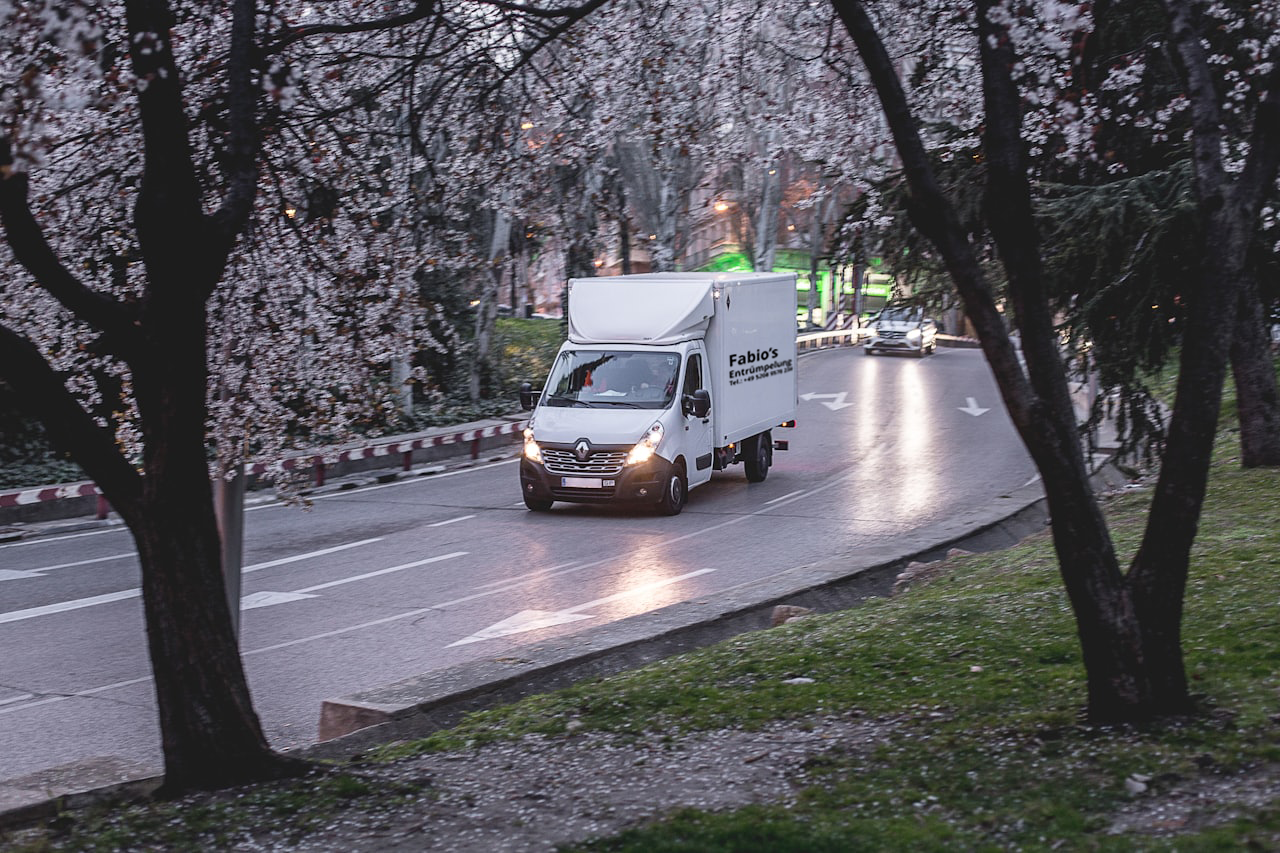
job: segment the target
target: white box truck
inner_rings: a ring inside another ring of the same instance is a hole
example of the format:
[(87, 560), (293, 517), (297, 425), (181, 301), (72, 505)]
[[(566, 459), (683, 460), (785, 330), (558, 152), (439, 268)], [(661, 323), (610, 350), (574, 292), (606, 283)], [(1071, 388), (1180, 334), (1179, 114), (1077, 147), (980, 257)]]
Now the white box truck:
[(525, 434), (520, 469), (521, 493), (529, 509), (544, 512), (555, 502), (651, 504), (668, 516), (680, 513), (689, 490), (709, 481), (713, 472), (742, 461), (748, 481), (763, 482), (772, 463), (773, 450), (787, 447), (771, 438), (774, 427), (794, 425), (797, 401), (796, 286), (794, 275), (766, 273), (661, 273), (569, 280), (568, 333), (540, 393), (527, 383), (521, 389), (522, 405), (533, 410)]

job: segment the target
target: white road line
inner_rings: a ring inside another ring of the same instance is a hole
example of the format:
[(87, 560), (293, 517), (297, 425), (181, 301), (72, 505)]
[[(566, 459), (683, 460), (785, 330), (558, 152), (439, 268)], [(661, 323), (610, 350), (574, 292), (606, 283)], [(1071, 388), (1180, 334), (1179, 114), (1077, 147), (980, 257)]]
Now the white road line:
[(296, 594), (305, 594), (374, 577), (463, 556), (469, 552), (453, 552), (448, 554), (438, 556), (384, 569), (379, 570), (292, 591)]
[(783, 495), (783, 496), (766, 501), (766, 504), (771, 504), (783, 501), (796, 496), (804, 494), (806, 490), (800, 490)]
[(476, 517), (475, 513), (450, 519), (426, 525), (429, 527), (439, 527), (471, 519)]
[(249, 566), (242, 569), (242, 573), (249, 573), (314, 557), (323, 556), (352, 548), (382, 541), (382, 536), (353, 542), (315, 551), (274, 560)]
[(134, 557), (136, 553), (123, 553), (109, 556), (35, 568), (27, 570), (36, 573), (65, 568), (80, 566)]
[(68, 694), (53, 695), (37, 700), (0, 708), (0, 715), (8, 713), (23, 711), (42, 706), (77, 698), (86, 698), (100, 693), (148, 682), (153, 680), (151, 676), (147, 676), (113, 683)]
[(0, 544), (0, 549), (55, 543), (74, 539), (111, 533), (128, 533), (128, 529), (122, 525), (102, 529), (53, 537), (45, 537), (4, 544)]
[[(0, 613), (0, 624), (25, 620), (139, 597), (142, 593), (139, 587), (112, 593), (4, 613)], [(264, 563), (248, 567), (243, 571), (248, 572), (319, 556), (378, 541), (380, 539), (369, 539)]]
[(0, 613), (0, 624), (19, 621), (83, 608), (135, 598), (140, 596), (141, 592), (140, 588), (135, 588), (112, 593), (15, 611)]

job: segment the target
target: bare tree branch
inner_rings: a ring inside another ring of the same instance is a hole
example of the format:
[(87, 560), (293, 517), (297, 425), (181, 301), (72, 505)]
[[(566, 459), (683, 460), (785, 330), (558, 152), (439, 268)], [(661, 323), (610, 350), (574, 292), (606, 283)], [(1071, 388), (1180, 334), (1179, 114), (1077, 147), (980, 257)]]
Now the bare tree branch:
[(68, 391), (62, 380), (32, 343), (4, 325), (0, 325), (0, 375), (36, 417), (40, 419), (54, 445), (64, 451), (75, 448), (75, 459), (104, 492), (111, 494), (114, 508), (125, 518), (136, 516), (137, 510), (134, 504), (142, 493), (142, 477), (121, 456), (112, 431), (99, 426)]

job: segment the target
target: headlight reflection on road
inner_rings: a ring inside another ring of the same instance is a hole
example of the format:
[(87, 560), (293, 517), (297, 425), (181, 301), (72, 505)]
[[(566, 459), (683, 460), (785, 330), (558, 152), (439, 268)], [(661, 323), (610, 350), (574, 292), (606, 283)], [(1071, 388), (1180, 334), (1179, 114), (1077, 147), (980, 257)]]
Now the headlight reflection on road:
[(601, 596), (610, 600), (607, 604), (598, 605), (616, 618), (647, 612), (683, 600), (686, 596), (678, 586), (670, 583), (671, 578), (682, 573), (666, 564), (643, 558), (633, 558), (617, 568), (613, 574), (611, 583), (601, 588)]
[(926, 365), (922, 362), (909, 365), (899, 373), (899, 398), (902, 408), (899, 439), (896, 443), (899, 458), (891, 467), (902, 472), (898, 490), (884, 495), (886, 502), (905, 515), (926, 509), (931, 505), (939, 484), (941, 459), (938, 450), (937, 422), (922, 379), (922, 369)]

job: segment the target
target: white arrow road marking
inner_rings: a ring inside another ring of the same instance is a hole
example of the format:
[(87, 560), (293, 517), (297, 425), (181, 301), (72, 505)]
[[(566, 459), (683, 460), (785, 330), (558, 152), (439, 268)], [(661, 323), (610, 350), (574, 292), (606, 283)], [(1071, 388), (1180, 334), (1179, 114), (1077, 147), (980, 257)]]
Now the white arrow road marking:
[(982, 415), (991, 409), (983, 408), (978, 406), (974, 397), (967, 397), (967, 407), (957, 407), (961, 411), (976, 417)]
[(449, 647), (462, 645), (571, 622), (595, 618), (590, 615), (579, 614), (568, 612), (553, 612), (533, 610), (524, 610), (462, 640), (452, 643)]
[(555, 612), (528, 610), (519, 613), (448, 646), (452, 647), (584, 619), (596, 618), (592, 615), (579, 613), (606, 603), (636, 595), (715, 571), (708, 568), (632, 588), (626, 591), (591, 601)]
[(799, 395), (802, 400), (809, 401), (817, 399), (830, 398), (831, 402), (827, 402), (823, 401), (821, 404), (834, 411), (854, 405), (853, 403), (846, 402), (848, 392), (841, 392), (837, 393), (810, 393)]
[(242, 598), (241, 603), (242, 610), (273, 605), (316, 597), (310, 594), (320, 590), (355, 582), (466, 555), (469, 552), (454, 552), (433, 557), (312, 586), (289, 592), (279, 592), (261, 591)]
[[(112, 593), (4, 613), (0, 613), (0, 624), (18, 621), (80, 609), (97, 605), (136, 598), (141, 595), (141, 588), (134, 588)], [(328, 554), (354, 547), (379, 541), (376, 537), (303, 554), (296, 555), (246, 567), (242, 571), (246, 573)]]
[(0, 569), (0, 581), (45, 577), (38, 571), (12, 570)]

